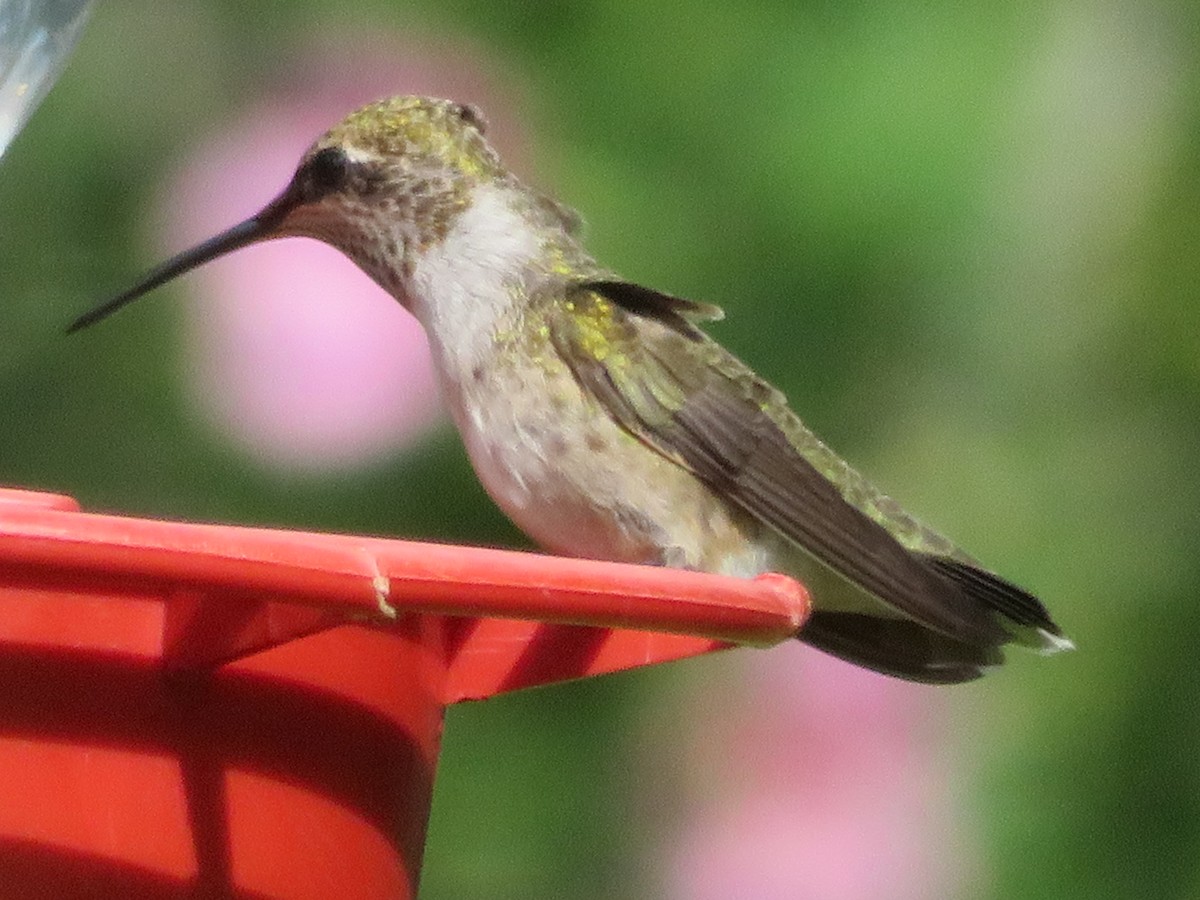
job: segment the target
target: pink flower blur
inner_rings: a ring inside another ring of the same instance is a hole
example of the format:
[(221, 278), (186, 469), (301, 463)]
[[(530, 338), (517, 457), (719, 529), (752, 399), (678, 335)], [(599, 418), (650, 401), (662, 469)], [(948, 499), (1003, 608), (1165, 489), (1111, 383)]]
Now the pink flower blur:
[(754, 662), (745, 695), (714, 704), (710, 695), (693, 717), (698, 734), (685, 738), (703, 757), (691, 760), (689, 777), (707, 781), (668, 859), (669, 896), (690, 900), (751, 897), (761, 900), (920, 900), (957, 895), (970, 854), (949, 795), (948, 761), (936, 748), (940, 705), (929, 689), (878, 676), (816, 653), (790, 646)]
[[(188, 383), (199, 408), (229, 439), (268, 466), (294, 471), (342, 470), (366, 466), (392, 454), (442, 420), (442, 409), (425, 339), (417, 322), (394, 300), (336, 251), (310, 239), (288, 239), (247, 248), (206, 266), (183, 279), (192, 298), (187, 307)], [(512, 156), (513, 132), (502, 126), (515, 118), (490, 90), (476, 65), (477, 49), (389, 42), (374, 34), (349, 36), (297, 55), (296, 71), (304, 76), (284, 79), (289, 88), (267, 92), (188, 158), (161, 197), (167, 225), (159, 242), (161, 253), (175, 253), (252, 215), (287, 183), (301, 154), (316, 137), (358, 106), (395, 93), (417, 93), (447, 96), (478, 104), (497, 124), (489, 133), (503, 154)]]

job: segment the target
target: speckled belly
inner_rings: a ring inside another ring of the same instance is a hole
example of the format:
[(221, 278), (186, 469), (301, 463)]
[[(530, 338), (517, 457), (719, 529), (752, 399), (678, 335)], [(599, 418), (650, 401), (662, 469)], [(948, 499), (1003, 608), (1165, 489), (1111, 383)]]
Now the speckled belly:
[(515, 524), (546, 550), (561, 554), (634, 563), (659, 564), (745, 576), (769, 570), (772, 555), (761, 545), (762, 526), (727, 505), (685, 469), (655, 451), (614, 423), (597, 401), (583, 393), (568, 369), (557, 360), (506, 372), (479, 371), (465, 384), (446, 384), (447, 398), (475, 469), (487, 492)]

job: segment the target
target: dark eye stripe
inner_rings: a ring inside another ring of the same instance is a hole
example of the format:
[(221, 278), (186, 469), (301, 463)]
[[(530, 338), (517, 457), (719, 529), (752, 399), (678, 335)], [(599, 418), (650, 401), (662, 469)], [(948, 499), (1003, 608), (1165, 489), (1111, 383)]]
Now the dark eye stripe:
[(459, 104), (456, 108), (457, 114), (461, 121), (474, 127), (482, 135), (486, 129), (486, 122), (482, 114), (478, 108), (470, 104)]
[(326, 147), (319, 151), (308, 161), (306, 168), (309, 182), (314, 190), (319, 193), (325, 193), (337, 190), (344, 186), (348, 178), (352, 164), (342, 149), (337, 147)]

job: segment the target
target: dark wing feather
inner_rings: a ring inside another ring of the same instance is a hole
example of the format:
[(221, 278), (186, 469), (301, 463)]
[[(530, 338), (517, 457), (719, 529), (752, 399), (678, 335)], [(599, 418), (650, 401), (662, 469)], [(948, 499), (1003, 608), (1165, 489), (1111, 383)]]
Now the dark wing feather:
[(630, 312), (657, 319), (670, 327), (677, 327), (680, 322), (721, 320), (724, 316), (723, 310), (716, 306), (666, 294), (628, 282), (609, 280), (592, 280), (579, 285), (580, 290), (597, 292)]
[(1070, 641), (1055, 641), (1046, 635), (1062, 638), (1062, 631), (1054, 622), (1045, 606), (1034, 596), (1015, 584), (991, 572), (957, 559), (939, 556), (925, 556), (928, 563), (959, 585), (961, 589), (977, 602), (997, 611), (1018, 627), (1032, 633), (1026, 638), (1021, 635), (1022, 642), (1046, 649), (1060, 649), (1065, 645), (1070, 646)]
[[(572, 296), (573, 314), (552, 317), (552, 338), (583, 387), (597, 397), (624, 428), (659, 452), (685, 465), (747, 512), (776, 529), (821, 562), (892, 607), (960, 642), (989, 646), (1001, 643), (1009, 637), (986, 608), (975, 603), (956, 582), (901, 545), (885, 528), (851, 503), (803, 454), (781, 425), (780, 416), (791, 416), (778, 393), (689, 323), (672, 302), (650, 303), (641, 287), (635, 316), (622, 307), (629, 291), (610, 294), (605, 284), (593, 284)], [(794, 435), (802, 426), (794, 417), (788, 424)]]

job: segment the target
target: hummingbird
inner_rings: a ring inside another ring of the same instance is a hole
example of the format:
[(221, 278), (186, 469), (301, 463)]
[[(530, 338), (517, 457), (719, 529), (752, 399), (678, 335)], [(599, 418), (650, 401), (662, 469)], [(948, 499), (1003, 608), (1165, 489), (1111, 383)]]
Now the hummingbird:
[(752, 577), (772, 570), (794, 576), (809, 588), (814, 612), (795, 637), (812, 646), (880, 673), (925, 683), (968, 682), (1003, 661), (1003, 646), (1012, 643), (1048, 653), (1072, 647), (1038, 598), (987, 569), (875, 488), (808, 430), (778, 391), (701, 329), (700, 323), (723, 318), (722, 309), (631, 283), (598, 263), (584, 248), (577, 214), (508, 172), (485, 137), (485, 121), (474, 105), (403, 95), (364, 106), (330, 129), (306, 151), (286, 189), (253, 216), (151, 270), (134, 286), (75, 320), (67, 331), (82, 329), (183, 273), (239, 248), (280, 237), (305, 236), (333, 245), (416, 316), (428, 335), (439, 383), (474, 469), (490, 497), (535, 543), (556, 554)]

